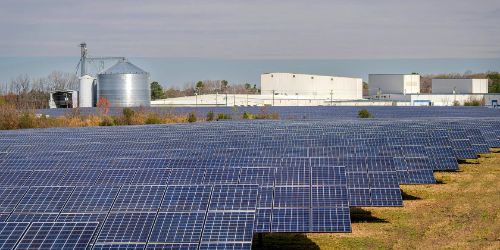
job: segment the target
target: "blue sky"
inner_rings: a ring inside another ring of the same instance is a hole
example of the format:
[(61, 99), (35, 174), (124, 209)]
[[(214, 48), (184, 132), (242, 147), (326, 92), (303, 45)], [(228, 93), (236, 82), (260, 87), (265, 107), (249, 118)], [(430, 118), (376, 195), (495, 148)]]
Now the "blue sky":
[(79, 53), (78, 45), (82, 40), (88, 43), (90, 56), (124, 56), (134, 58), (138, 65), (151, 72), (152, 78), (166, 85), (180, 85), (202, 79), (229, 79), (233, 81), (258, 83), (260, 72), (281, 71), (365, 77), (369, 73), (405, 73), (409, 72), (436, 73), (500, 70), (500, 33), (497, 28), (500, 23), (500, 0), (459, 1), (455, 0), (419, 1), (383, 0), (359, 0), (341, 1), (337, 0), (283, 1), (261, 0), (246, 1), (242, 0), (147, 0), (143, 1), (121, 0), (106, 1), (88, 0), (83, 1), (63, 0), (1, 0), (0, 15), (0, 84), (23, 73), (36, 77), (46, 75), (55, 70), (70, 72), (74, 71)]

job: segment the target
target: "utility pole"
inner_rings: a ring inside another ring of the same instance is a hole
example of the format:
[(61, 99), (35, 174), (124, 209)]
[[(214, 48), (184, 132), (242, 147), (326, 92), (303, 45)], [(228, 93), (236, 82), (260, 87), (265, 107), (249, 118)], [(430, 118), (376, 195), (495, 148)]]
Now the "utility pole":
[(218, 92), (216, 92), (216, 106), (218, 106)]
[(226, 106), (228, 106), (228, 94), (226, 89), (225, 95), (226, 97), (225, 96), (226, 102)]
[(333, 106), (333, 90), (331, 90), (330, 93), (331, 98), (330, 99), (330, 106)]
[(272, 106), (276, 105), (275, 104), (274, 102), (275, 90), (272, 90)]

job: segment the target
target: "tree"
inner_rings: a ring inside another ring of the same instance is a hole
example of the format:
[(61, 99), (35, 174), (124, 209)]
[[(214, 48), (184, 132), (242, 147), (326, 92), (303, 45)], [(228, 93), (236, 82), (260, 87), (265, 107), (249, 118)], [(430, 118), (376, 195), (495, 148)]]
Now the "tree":
[(244, 85), (246, 90), (249, 90), (251, 88), (251, 84), (249, 83), (245, 83)]
[(229, 84), (227, 80), (222, 80), (221, 83), (221, 89), (223, 92), (227, 91), (227, 90), (229, 86)]
[(198, 81), (196, 84), (196, 89), (198, 93), (202, 91), (204, 89), (204, 85), (203, 81)]
[(165, 95), (162, 86), (157, 82), (155, 81), (151, 83), (151, 99), (154, 100), (161, 99), (165, 98)]
[(488, 78), (490, 83), (489, 89), (489, 93), (500, 93), (500, 73), (496, 72), (489, 72), (487, 75)]
[(98, 109), (100, 114), (103, 115), (107, 115), (109, 112), (110, 107), (110, 103), (108, 99), (101, 96), (97, 102), (96, 106)]

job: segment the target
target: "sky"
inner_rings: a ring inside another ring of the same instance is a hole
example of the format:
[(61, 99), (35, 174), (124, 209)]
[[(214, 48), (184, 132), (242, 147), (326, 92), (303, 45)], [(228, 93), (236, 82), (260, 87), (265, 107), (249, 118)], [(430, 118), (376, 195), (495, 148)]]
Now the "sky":
[[(286, 60), (291, 70), (301, 68), (305, 71), (336, 74), (350, 73), (333, 67), (327, 72), (315, 68), (326, 60), (360, 60), (376, 64), (389, 60), (435, 60), (447, 59), (465, 62), (500, 58), (500, 0), (421, 0), (417, 1), (387, 0), (352, 0), (348, 1), (332, 0), (289, 0), (285, 1), (259, 0), (146, 0), (142, 1), (124, 0), (87, 0), (83, 1), (63, 0), (0, 0), (0, 74), (0, 81), (14, 77), (18, 71), (36, 74), (35, 64), (24, 63), (22, 68), (14, 58), (55, 58), (78, 57), (79, 51), (78, 44), (83, 41), (87, 42), (90, 56), (124, 56), (134, 58), (166, 58), (170, 60), (198, 59), (202, 62), (226, 60)], [(196, 74), (203, 71), (203, 64), (188, 64), (179, 73), (185, 74), (191, 70), (197, 78), (211, 77), (215, 74)], [(53, 62), (47, 66), (60, 67), (51, 70), (65, 70), (76, 67), (76, 62), (62, 66)], [(479, 67), (465, 64), (451, 69), (460, 72)], [(183, 78), (177, 76), (175, 81), (196, 81), (187, 75)], [(276, 68), (286, 72), (287, 67), (270, 67), (265, 69), (271, 71)], [(300, 67), (304, 60), (311, 63), (307, 67)], [(159, 77), (166, 82), (174, 80), (167, 77)], [(154, 75), (162, 75), (162, 72), (150, 72)], [(499, 70), (493, 64), (491, 70)], [(358, 72), (364, 76), (369, 72)], [(7, 71), (17, 65), (14, 71)], [(251, 72), (258, 70), (252, 67)]]

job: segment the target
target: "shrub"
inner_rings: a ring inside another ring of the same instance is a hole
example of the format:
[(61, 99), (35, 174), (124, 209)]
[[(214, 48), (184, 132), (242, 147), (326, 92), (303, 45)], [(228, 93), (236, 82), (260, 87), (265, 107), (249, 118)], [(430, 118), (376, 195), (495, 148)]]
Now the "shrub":
[(472, 98), (466, 101), (464, 101), (464, 106), (480, 106), (484, 105), (484, 98), (483, 100), (473, 99)]
[(249, 113), (248, 113), (245, 111), (242, 116), (242, 119), (252, 119), (252, 115)]
[(361, 118), (373, 118), (373, 116), (367, 109), (363, 109), (358, 112), (358, 117)]
[(23, 129), (34, 128), (36, 127), (36, 118), (34, 114), (30, 112), (23, 112), (19, 118), (19, 128)]
[(187, 121), (190, 123), (196, 122), (197, 120), (197, 118), (194, 112), (190, 112), (188, 115), (188, 117)]
[(147, 116), (147, 118), (145, 122), (147, 124), (161, 124), (162, 120), (161, 122), (160, 116), (156, 113), (149, 113)]
[(209, 121), (213, 121), (215, 116), (213, 111), (209, 111), (207, 114), (207, 116), (206, 120)]
[(4, 130), (17, 129), (19, 125), (19, 120), (18, 113), (14, 106), (12, 105), (0, 105), (0, 129)]
[(115, 126), (114, 121), (111, 117), (107, 116), (102, 116), (101, 119), (101, 121), (99, 125), (102, 126)]
[(124, 119), (127, 125), (128, 125), (132, 124), (132, 120), (135, 113), (133, 109), (126, 107), (127, 108), (123, 108), (122, 113), (124, 117)]
[(460, 106), (460, 102), (455, 100), (454, 102), (453, 100), (453, 106)]
[(230, 120), (231, 118), (232, 117), (228, 114), (223, 113), (219, 113), (217, 119), (217, 121), (222, 120)]

